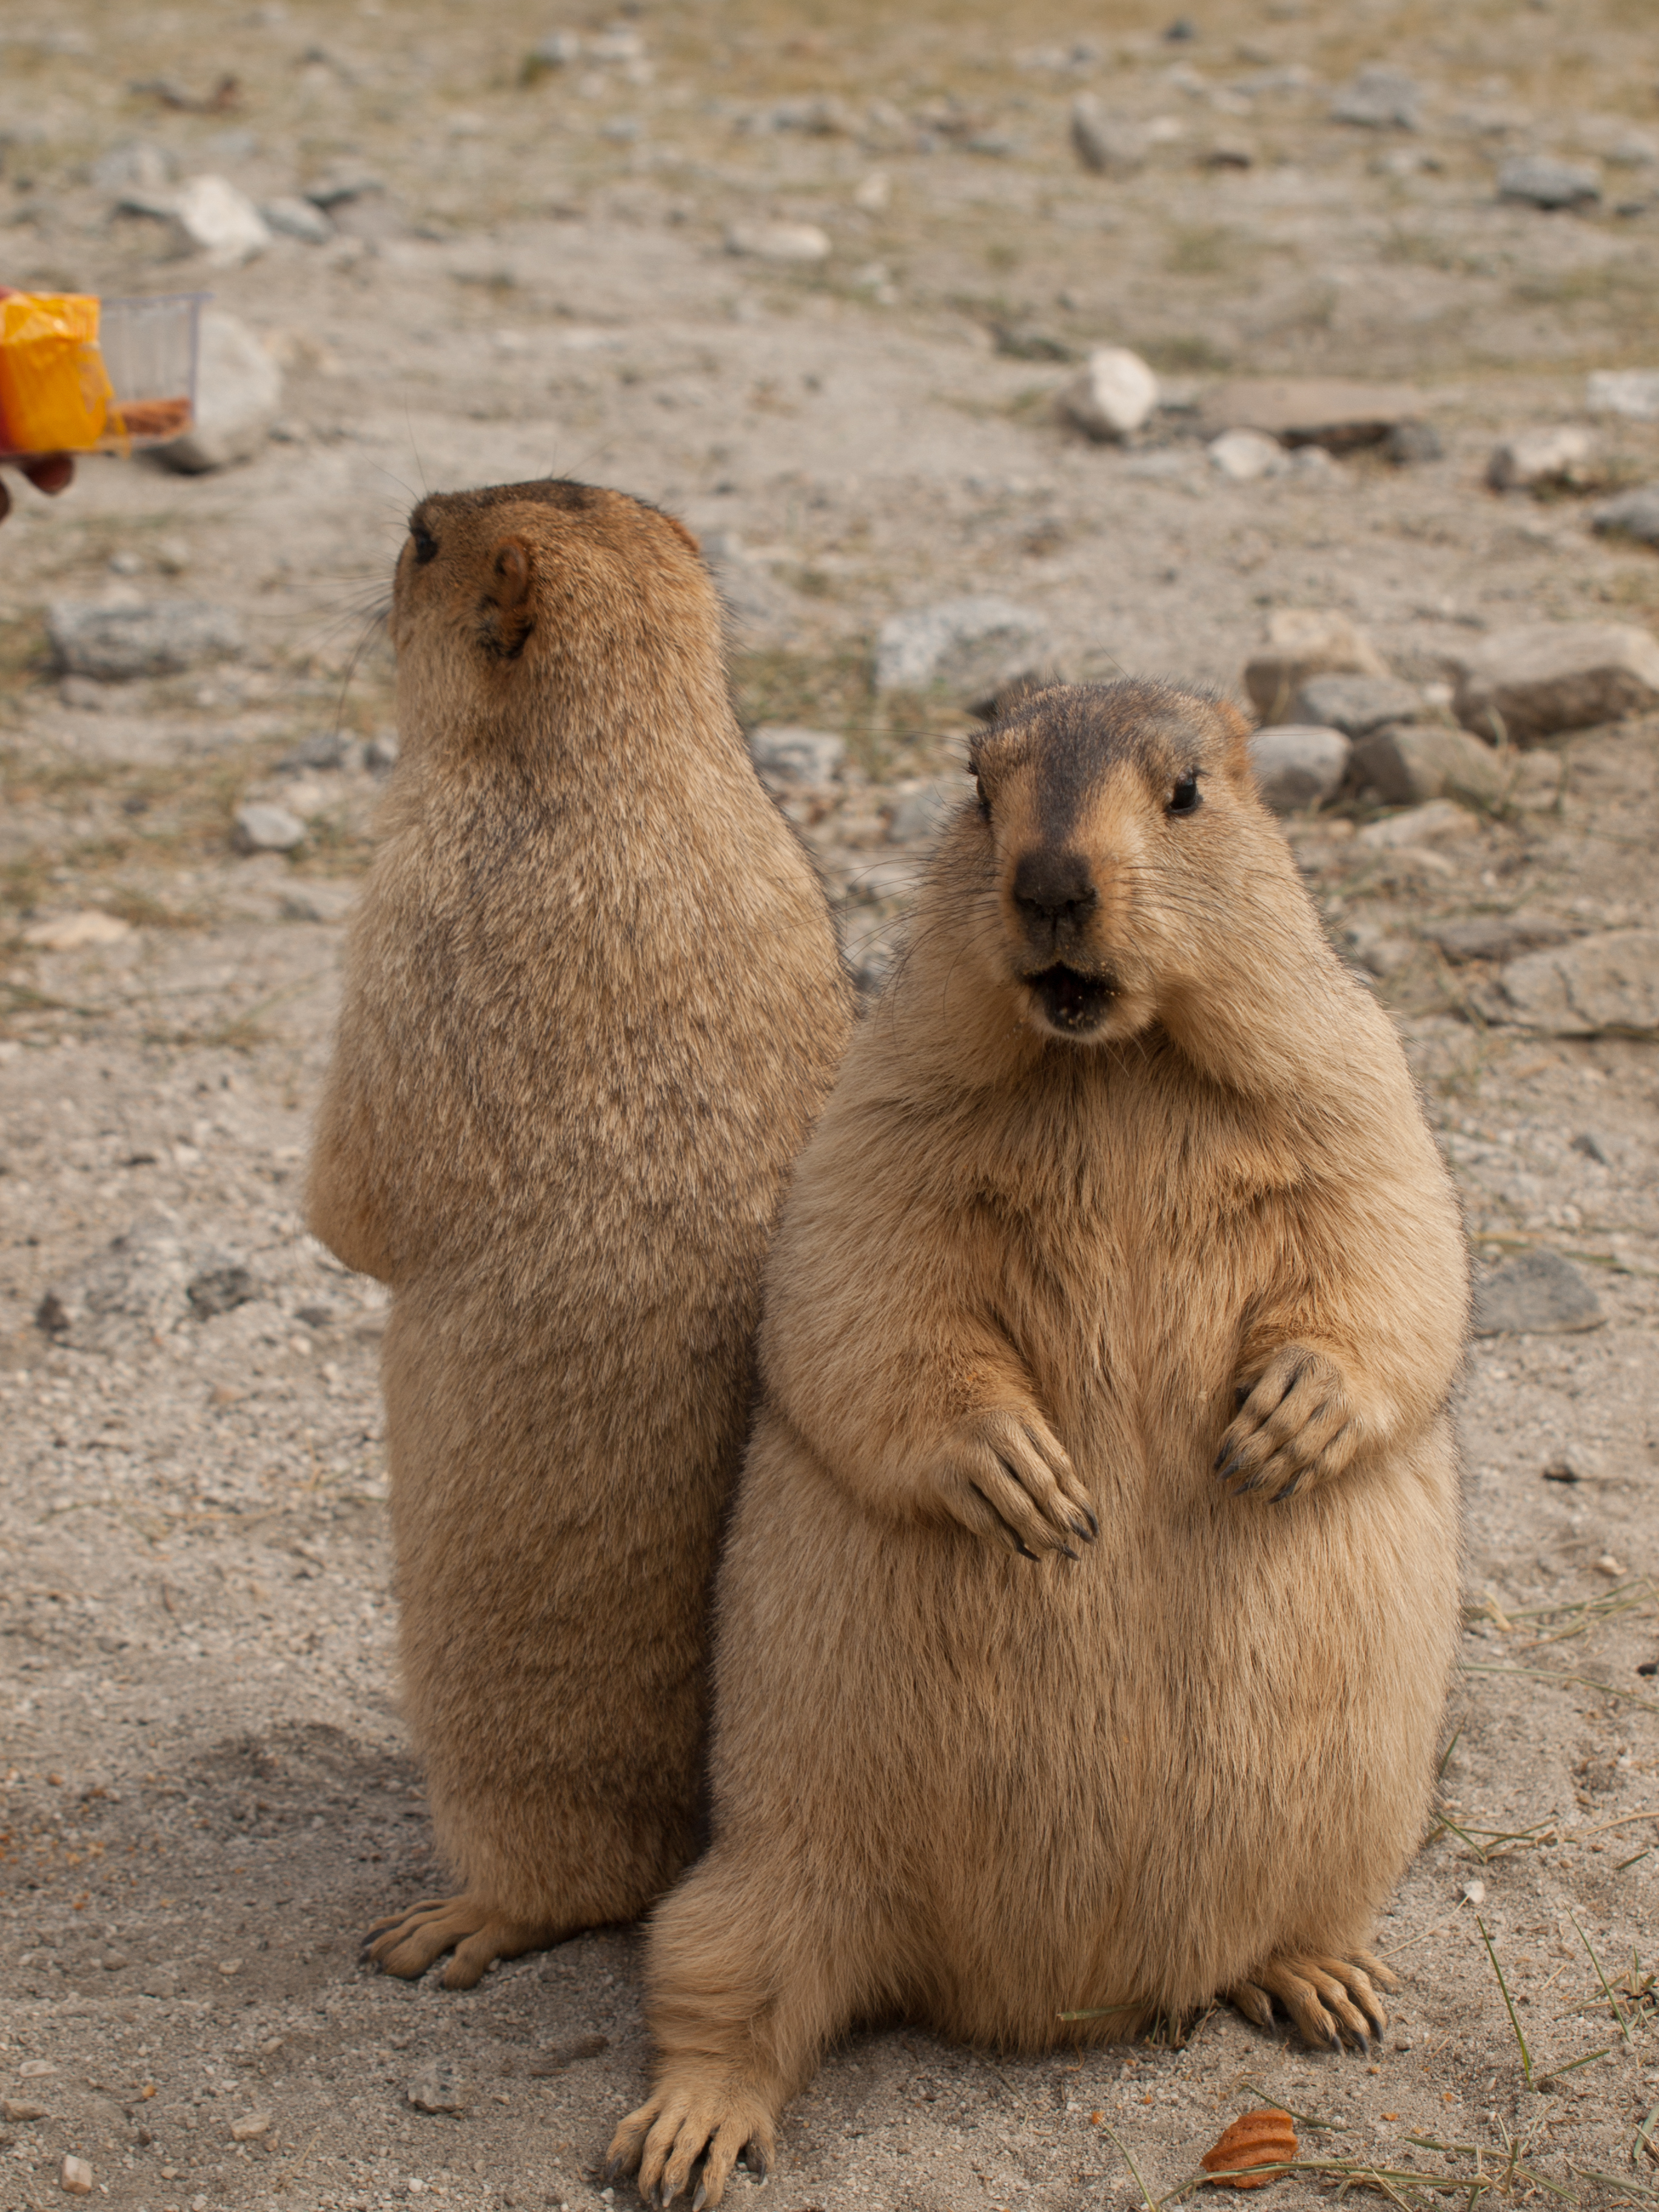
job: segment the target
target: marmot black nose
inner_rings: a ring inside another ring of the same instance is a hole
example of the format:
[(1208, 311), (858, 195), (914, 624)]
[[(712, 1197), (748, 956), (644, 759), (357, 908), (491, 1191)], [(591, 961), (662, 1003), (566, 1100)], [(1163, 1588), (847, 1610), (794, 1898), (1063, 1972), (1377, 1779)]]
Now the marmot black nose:
[(1013, 900), (1027, 922), (1055, 926), (1062, 923), (1080, 924), (1098, 902), (1087, 857), (1079, 852), (1042, 850), (1025, 854), (1017, 864), (1012, 884)]

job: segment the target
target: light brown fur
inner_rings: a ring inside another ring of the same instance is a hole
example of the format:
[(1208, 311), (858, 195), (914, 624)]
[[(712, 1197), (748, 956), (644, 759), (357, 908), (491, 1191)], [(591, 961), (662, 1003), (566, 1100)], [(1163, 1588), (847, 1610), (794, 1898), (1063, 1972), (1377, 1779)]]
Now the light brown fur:
[(679, 523), (619, 493), (553, 482), (425, 499), (396, 571), (392, 617), (402, 741), (374, 866), (349, 940), (344, 1002), (311, 1165), (310, 1225), (349, 1264), (392, 1285), (384, 1371), (405, 1705), (427, 1774), (440, 1846), (465, 1888), (378, 1923), (372, 1954), (393, 1973), (415, 1975), (453, 1946), (447, 1983), (470, 1986), (490, 1961), (644, 1910), (694, 1851), (706, 1713), (708, 1579), (747, 1425), (761, 1268), (790, 1164), (826, 1092), (850, 1024), (848, 994), (820, 884), (755, 775), (727, 696), (717, 599), (693, 540)]
[(1253, 790), (1239, 717), (1229, 708), (1154, 685), (1039, 692), (975, 744), (984, 811), (965, 804), (933, 857), (907, 959), (855, 1041), (797, 1172), (768, 1273), (761, 1407), (719, 1581), (712, 1848), (655, 1913), (647, 1966), (657, 2084), (611, 2146), (647, 2196), (716, 2203), (740, 2148), (765, 2162), (780, 2108), (850, 2024), (898, 2015), (969, 2041), (1024, 2048), (1121, 2036), (1227, 1993), (1260, 2021), (1278, 1997), (1308, 2037), (1364, 2042), (1386, 2020), (1363, 1942), (1423, 1830), (1458, 1612), (1457, 1464), (1446, 1404), (1466, 1327), (1466, 1265), (1456, 1209), (1389, 1020), (1328, 946), (1281, 836)]

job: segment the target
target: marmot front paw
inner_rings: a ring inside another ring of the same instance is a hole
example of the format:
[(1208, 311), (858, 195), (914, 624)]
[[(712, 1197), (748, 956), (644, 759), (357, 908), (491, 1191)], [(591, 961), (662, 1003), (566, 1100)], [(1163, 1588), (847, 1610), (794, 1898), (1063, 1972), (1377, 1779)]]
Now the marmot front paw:
[(1075, 1472), (1062, 1444), (1034, 1407), (1022, 1413), (994, 1411), (980, 1414), (957, 1430), (941, 1457), (938, 1472), (945, 1504), (954, 1516), (969, 1529), (1029, 1559), (1055, 1550), (1075, 1559), (1074, 1539), (1091, 1543), (1098, 1534), (1098, 1522), (1088, 1492)]
[(691, 2198), (692, 2212), (719, 2205), (733, 2166), (741, 2155), (756, 2179), (764, 2180), (775, 2152), (772, 2110), (751, 2087), (708, 2069), (693, 2069), (670, 2076), (647, 2101), (620, 2124), (610, 2147), (604, 2177), (607, 2190), (625, 2175), (637, 2173), (640, 2195), (647, 2205), (667, 2208), (684, 2194)]
[(1216, 1475), (1236, 1495), (1249, 1492), (1267, 1502), (1282, 1503), (1303, 1487), (1340, 1473), (1358, 1449), (1359, 1436), (1344, 1376), (1333, 1359), (1292, 1343), (1280, 1349), (1249, 1392), (1224, 1437), (1214, 1464)]

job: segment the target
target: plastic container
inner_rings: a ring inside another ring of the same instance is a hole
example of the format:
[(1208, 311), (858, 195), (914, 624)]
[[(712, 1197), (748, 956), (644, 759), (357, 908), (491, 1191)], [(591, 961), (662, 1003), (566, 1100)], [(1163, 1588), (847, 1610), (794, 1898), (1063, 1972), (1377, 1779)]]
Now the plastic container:
[(121, 451), (170, 441), (192, 427), (195, 410), (201, 294), (100, 301), (92, 295), (0, 293), (0, 456), (12, 457), (99, 450)]

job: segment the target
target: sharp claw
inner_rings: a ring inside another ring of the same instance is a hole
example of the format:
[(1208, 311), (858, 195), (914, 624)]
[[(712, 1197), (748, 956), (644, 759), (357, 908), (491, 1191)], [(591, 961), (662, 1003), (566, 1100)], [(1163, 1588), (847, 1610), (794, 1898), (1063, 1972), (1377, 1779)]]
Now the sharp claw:
[(607, 2187), (613, 2186), (623, 2173), (623, 2162), (620, 2154), (607, 2160), (602, 2172), (602, 2185)]
[(1068, 1545), (1062, 1544), (1058, 1547), (1061, 1555), (1074, 1563), (1079, 1562), (1079, 1554)]
[(1224, 1480), (1235, 1473), (1243, 1463), (1243, 1455), (1242, 1451), (1237, 1451), (1230, 1457), (1225, 1457), (1225, 1447), (1218, 1455), (1214, 1471), (1218, 1480)]
[(708, 2200), (706, 2182), (699, 2181), (696, 2191), (692, 2201), (691, 2212), (703, 2212), (703, 2209)]
[(1329, 2047), (1339, 2056), (1344, 2055), (1344, 2046), (1340, 2036), (1334, 2027), (1328, 2031), (1328, 2040)]
[(757, 2181), (764, 2181), (769, 2171), (769, 2162), (764, 2149), (752, 2143), (745, 2147), (744, 2159), (750, 2172)]
[(1074, 1515), (1070, 1523), (1073, 1532), (1081, 1540), (1094, 1542), (1097, 1535), (1097, 1527), (1093, 1524), (1093, 1517), (1091, 1514), (1087, 1522)]
[(1036, 1561), (1039, 1555), (1029, 1547), (1023, 1539), (1016, 1535), (1014, 1540), (1016, 1549), (1019, 1555), (1029, 1560)]

